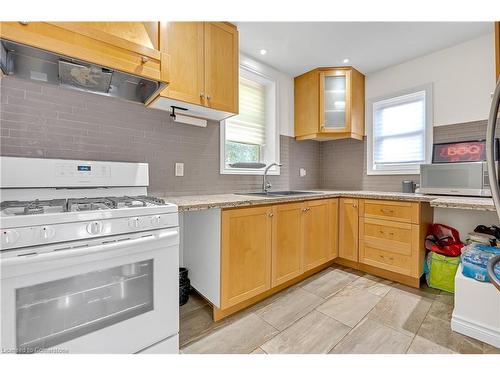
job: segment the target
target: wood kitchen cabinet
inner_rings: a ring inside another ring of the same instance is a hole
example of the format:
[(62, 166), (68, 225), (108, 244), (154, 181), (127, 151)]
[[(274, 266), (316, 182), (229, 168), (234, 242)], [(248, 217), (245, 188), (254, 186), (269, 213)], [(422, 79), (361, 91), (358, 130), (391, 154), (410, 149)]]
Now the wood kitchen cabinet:
[(313, 139), (318, 140), (329, 140), (347, 138), (362, 140), (364, 135), (364, 75), (352, 67), (345, 67), (341, 68), (318, 68), (295, 78), (294, 85), (295, 136), (297, 140)]
[(168, 110), (173, 106), (186, 108), (183, 114), (217, 120), (221, 120), (238, 113), (239, 66), (238, 31), (234, 25), (223, 22), (162, 22), (160, 29), (160, 47), (162, 51), (170, 56), (171, 78), (171, 84), (149, 105), (153, 108)]
[(288, 203), (250, 208), (227, 209), (222, 211), (221, 227), (221, 301), (218, 315), (223, 316), (229, 311), (237, 310), (252, 302), (252, 298), (259, 296), (276, 288), (282, 288), (308, 272), (324, 265), (333, 259), (335, 251), (332, 247), (332, 234), (331, 219), (333, 211), (337, 206), (337, 199), (320, 199), (294, 203)]
[(268, 290), (271, 286), (271, 261), (272, 239), (272, 225), (273, 209), (269, 206), (260, 206), (257, 207), (227, 210), (222, 212), (221, 245), (221, 308), (228, 308)]
[(420, 282), (420, 277), (423, 273), (423, 267), (425, 255), (424, 239), (427, 233), (428, 227), (432, 222), (433, 212), (428, 203), (393, 201), (365, 199), (360, 201), (359, 216), (359, 261), (361, 269), (413, 286), (418, 287)]
[(155, 80), (169, 82), (169, 62), (168, 55), (159, 51), (159, 22), (2, 22), (0, 26), (0, 36), (5, 39), (24, 44), (84, 61)]
[(356, 262), (358, 261), (358, 236), (359, 232), (358, 215), (358, 199), (344, 198), (339, 199), (339, 258), (345, 259), (349, 261)]
[(273, 219), (272, 246), (272, 286), (274, 287), (303, 274), (303, 261), (304, 233), (303, 226), (305, 205), (303, 201), (299, 203), (295, 203), (276, 205), (273, 210), (274, 215)]
[(206, 210), (199, 212), (185, 212), (183, 220), (184, 265), (192, 271), (191, 284), (213, 304), (214, 319), (219, 320), (245, 308), (335, 263), (418, 288), (425, 255), (424, 240), (428, 226), (432, 222), (433, 212), (429, 203), (351, 197), (341, 198), (319, 198), (296, 202), (240, 208), (227, 208), (220, 210)]
[(330, 213), (331, 208), (329, 200), (313, 200), (306, 202), (304, 209), (303, 232), (304, 230), (304, 270), (309, 270), (327, 262), (330, 257), (331, 250), (330, 246), (331, 242)]
[(331, 239), (330, 246), (329, 260), (334, 259), (338, 257), (339, 233), (339, 198), (330, 199), (330, 235)]

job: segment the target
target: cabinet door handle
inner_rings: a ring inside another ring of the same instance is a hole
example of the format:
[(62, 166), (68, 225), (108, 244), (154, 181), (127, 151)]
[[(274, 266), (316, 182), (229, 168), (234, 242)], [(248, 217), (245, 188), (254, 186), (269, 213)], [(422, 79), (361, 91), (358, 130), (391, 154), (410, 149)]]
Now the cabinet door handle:
[(205, 96), (205, 95), (202, 91), (200, 94), (200, 98), (204, 98)]
[(207, 100), (211, 100), (211, 96), (209, 95), (207, 95), (206, 98)]
[(270, 213), (268, 213), (268, 217), (272, 218), (274, 215), (272, 212)]
[(302, 208), (302, 212), (304, 213), (307, 212), (307, 208)]
[(357, 205), (355, 204), (352, 205), (353, 208), (357, 208)]
[(24, 26), (28, 25), (30, 23), (27, 21), (19, 21), (20, 24)]

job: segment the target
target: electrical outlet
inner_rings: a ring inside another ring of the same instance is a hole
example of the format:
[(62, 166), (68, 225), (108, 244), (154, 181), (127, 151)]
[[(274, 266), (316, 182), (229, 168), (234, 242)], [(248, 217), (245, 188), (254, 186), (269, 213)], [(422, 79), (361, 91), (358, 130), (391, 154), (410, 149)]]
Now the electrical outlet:
[(179, 176), (184, 176), (184, 163), (175, 163), (175, 176), (181, 177)]
[(300, 168), (299, 171), (299, 176), (302, 177), (306, 176), (307, 173), (305, 168)]

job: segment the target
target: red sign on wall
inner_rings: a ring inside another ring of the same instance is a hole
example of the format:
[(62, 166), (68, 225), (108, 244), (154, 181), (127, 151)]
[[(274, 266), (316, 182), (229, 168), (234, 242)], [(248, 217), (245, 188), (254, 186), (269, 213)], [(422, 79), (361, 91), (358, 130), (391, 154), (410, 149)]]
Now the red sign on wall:
[(486, 161), (486, 148), (485, 141), (468, 141), (466, 142), (439, 144), (435, 144), (433, 150), (433, 163), (442, 163), (465, 162)]

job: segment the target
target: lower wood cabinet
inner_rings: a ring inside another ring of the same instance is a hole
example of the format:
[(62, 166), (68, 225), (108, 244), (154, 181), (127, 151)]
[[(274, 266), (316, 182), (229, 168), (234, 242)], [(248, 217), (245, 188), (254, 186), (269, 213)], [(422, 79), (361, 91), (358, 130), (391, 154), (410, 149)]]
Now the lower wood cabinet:
[(221, 309), (227, 309), (248, 300), (273, 288), (280, 286), (329, 261), (335, 257), (337, 252), (336, 238), (337, 232), (332, 226), (332, 216), (335, 223), (337, 216), (338, 199), (320, 199), (303, 202), (223, 210), (221, 222)]
[(358, 219), (358, 199), (342, 198), (339, 201), (339, 258), (345, 259), (350, 261), (357, 262), (358, 260), (358, 234), (359, 230)]
[(330, 200), (314, 200), (306, 202), (304, 209), (303, 220), (303, 226), (302, 230), (304, 234), (304, 270), (309, 270), (326, 263), (329, 259), (331, 250), (330, 247), (331, 240), (330, 219)]
[(278, 205), (274, 207), (273, 227), (272, 238), (272, 286), (274, 287), (303, 274), (303, 258), (304, 236), (303, 226), (304, 212), (304, 202), (299, 203), (287, 204)]
[[(428, 226), (432, 221), (432, 209), (428, 203), (349, 198), (331, 198), (244, 208), (222, 209), (220, 236), (221, 243), (202, 244), (216, 253), (220, 248), (220, 302), (214, 309), (214, 319), (219, 320), (303, 279), (329, 265), (331, 261), (409, 285), (418, 287), (423, 270), (425, 251), (423, 242)], [(217, 277), (204, 281), (212, 286), (211, 290), (217, 290), (219, 271), (216, 266)], [(192, 224), (196, 226), (216, 225), (210, 220), (205, 223), (196, 219)], [(203, 257), (198, 253), (197, 258)]]
[(266, 206), (228, 210), (222, 212), (221, 259), (221, 307), (230, 307), (268, 290), (271, 286), (271, 261), (272, 239), (272, 207)]

